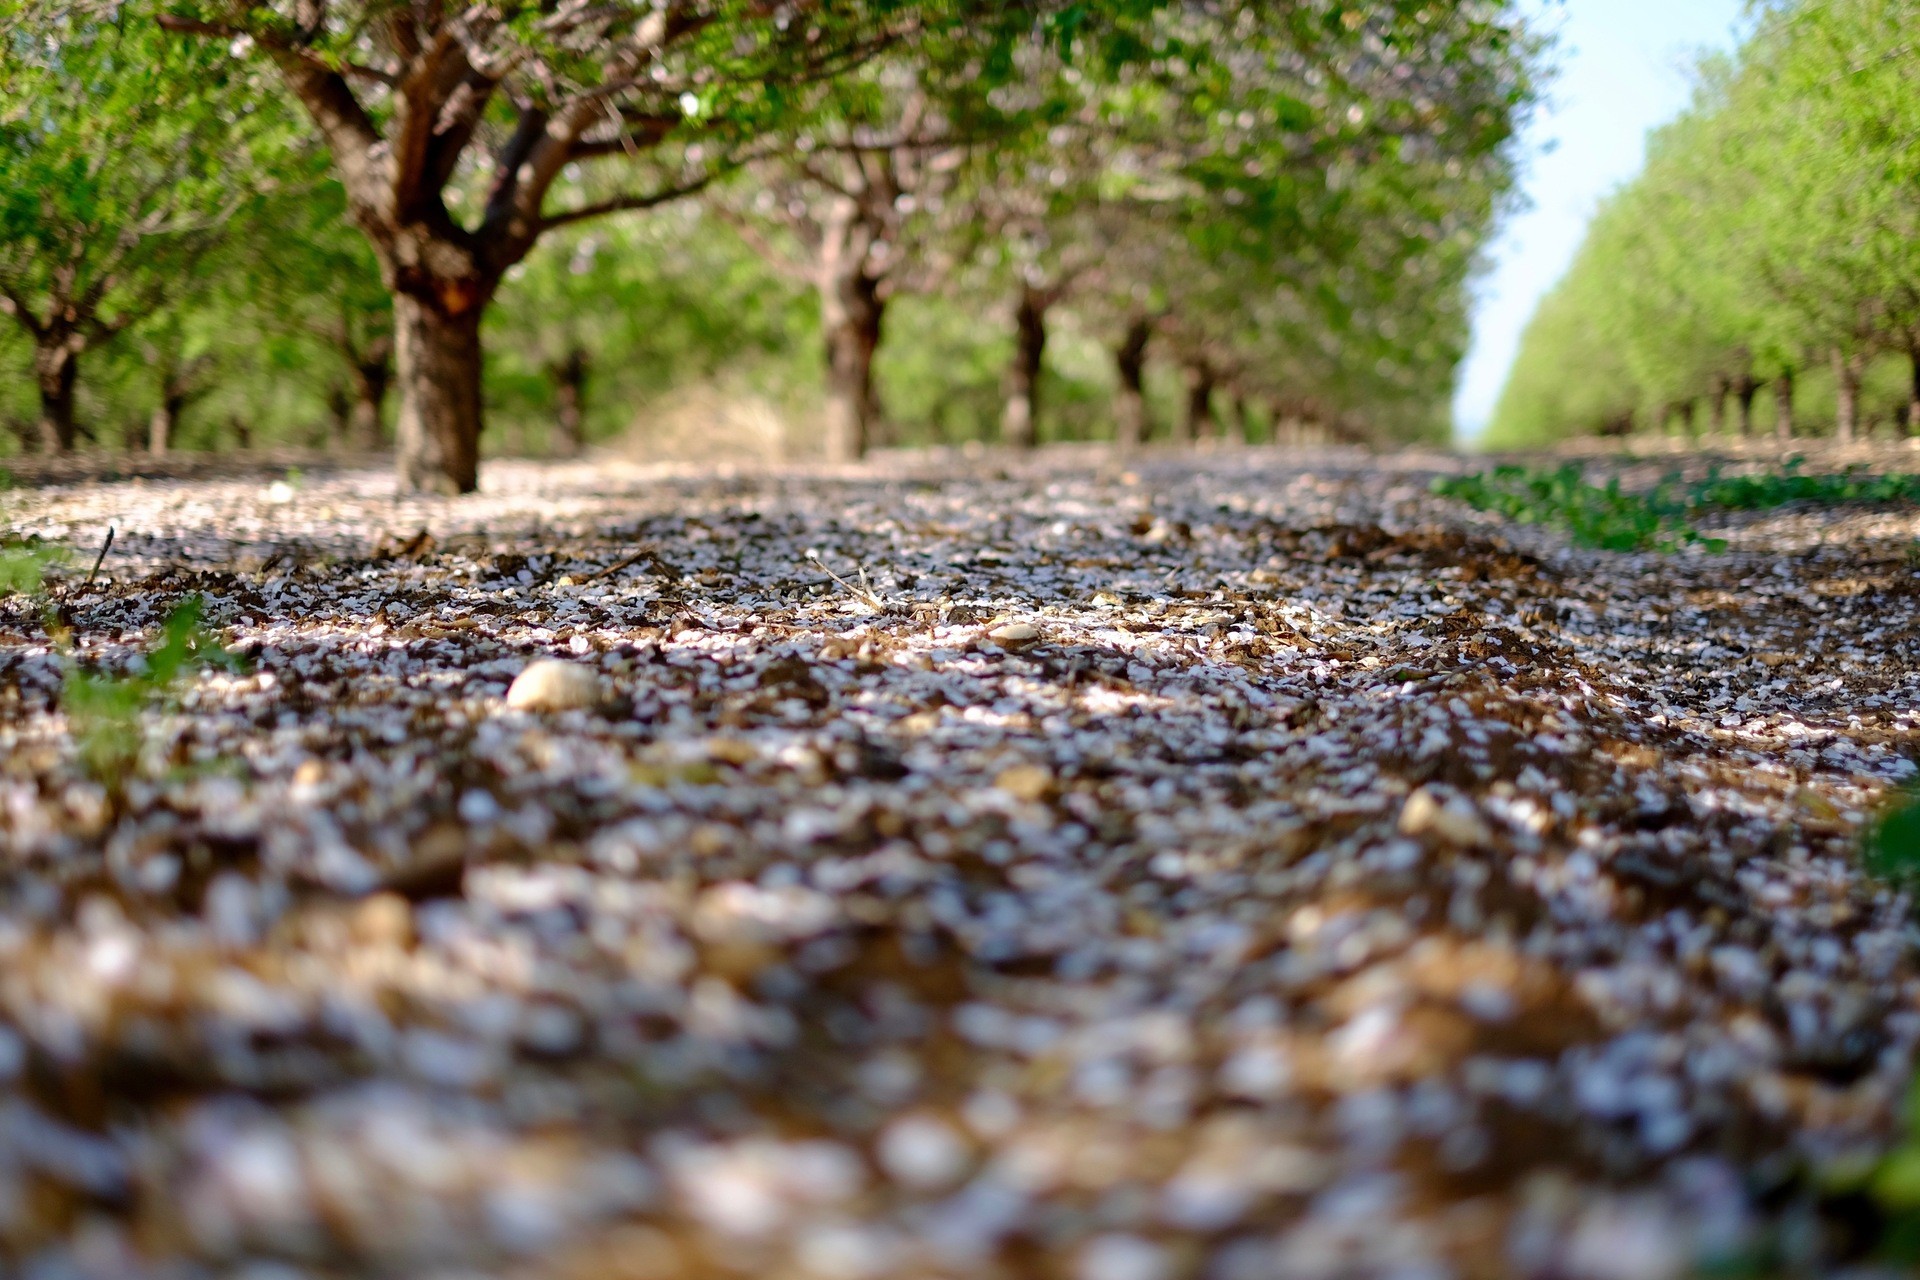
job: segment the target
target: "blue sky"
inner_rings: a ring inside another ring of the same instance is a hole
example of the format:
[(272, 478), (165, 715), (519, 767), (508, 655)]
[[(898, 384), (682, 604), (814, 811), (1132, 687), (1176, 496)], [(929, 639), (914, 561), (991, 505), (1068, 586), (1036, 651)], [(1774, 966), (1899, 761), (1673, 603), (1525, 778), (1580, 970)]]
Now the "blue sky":
[(1485, 426), (1503, 385), (1521, 334), (1539, 298), (1558, 280), (1571, 260), (1600, 198), (1638, 171), (1643, 160), (1645, 132), (1682, 111), (1690, 96), (1689, 68), (1700, 49), (1732, 47), (1744, 0), (1566, 0), (1565, 4), (1537, 3), (1550, 27), (1562, 32), (1555, 60), (1559, 68), (1545, 107), (1523, 139), (1523, 187), (1530, 205), (1510, 220), (1491, 249), (1492, 270), (1476, 288), (1473, 344), (1462, 371), (1454, 411), (1460, 434), (1470, 438)]

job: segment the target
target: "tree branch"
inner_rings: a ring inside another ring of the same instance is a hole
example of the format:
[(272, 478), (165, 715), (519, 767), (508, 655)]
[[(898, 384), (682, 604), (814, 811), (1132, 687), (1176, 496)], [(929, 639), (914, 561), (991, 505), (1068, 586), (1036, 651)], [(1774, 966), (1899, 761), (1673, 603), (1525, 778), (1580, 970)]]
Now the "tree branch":
[(315, 68), (391, 87), (397, 83), (397, 78), (391, 71), (348, 60), (331, 61), (308, 49), (269, 32), (251, 27), (193, 19), (163, 12), (155, 18), (158, 26), (176, 33), (225, 39), (248, 38), (268, 50), (297, 57)]
[(653, 208), (697, 193), (711, 185), (719, 175), (708, 173), (679, 186), (646, 193), (631, 193), (545, 216), (540, 220), (539, 229), (543, 232), (593, 218), (618, 212)]
[(817, 271), (781, 250), (759, 232), (750, 221), (733, 210), (717, 203), (709, 204), (711, 212), (728, 224), (763, 262), (784, 278), (807, 285), (816, 283)]

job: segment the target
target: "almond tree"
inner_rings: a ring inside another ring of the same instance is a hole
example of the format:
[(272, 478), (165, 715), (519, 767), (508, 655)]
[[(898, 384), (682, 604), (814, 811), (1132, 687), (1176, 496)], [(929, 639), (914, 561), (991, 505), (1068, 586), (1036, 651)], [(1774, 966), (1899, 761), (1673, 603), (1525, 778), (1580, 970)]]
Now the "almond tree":
[[(1069, 80), (1078, 97), (1045, 135), (1030, 134), (1025, 150), (1002, 149), (976, 189), (981, 221), (1002, 229), (1002, 256), (1016, 294), (1017, 340), (1004, 428), (1009, 443), (1031, 444), (1048, 311), (1069, 299), (1116, 335), (1116, 435), (1128, 443), (1142, 432), (1141, 370), (1154, 337), (1182, 363), (1188, 394), (1175, 439), (1206, 439), (1217, 433), (1216, 389), (1243, 403), (1255, 358), (1270, 366), (1274, 353), (1254, 322), (1271, 296), (1330, 297), (1394, 279), (1400, 264), (1432, 251), (1460, 268), (1450, 281), (1458, 289), (1510, 172), (1503, 146), (1530, 99), (1533, 44), (1512, 6), (1377, 5), (1366, 10), (1231, 0), (1203, 1), (1144, 10), (1111, 20), (1135, 46), (1127, 60)], [(1444, 298), (1407, 289), (1403, 302), (1421, 306)], [(1334, 307), (1315, 314), (1330, 326), (1346, 318)], [(1392, 327), (1391, 310), (1371, 313)]]
[[(883, 417), (873, 373), (888, 304), (903, 293), (930, 290), (949, 278), (968, 249), (956, 247), (947, 202), (979, 155), (1011, 144), (1030, 125), (1028, 112), (993, 106), (991, 92), (1005, 87), (1006, 73), (989, 77), (980, 63), (978, 49), (968, 41), (944, 41), (921, 49), (915, 60), (887, 59), (842, 82), (827, 108), (789, 139), (780, 157), (753, 166), (747, 183), (721, 193), (713, 206), (775, 270), (817, 292), (825, 357), (825, 452), (836, 462), (857, 459), (874, 443)], [(1031, 46), (1021, 51), (1031, 60), (1054, 60)]]
[(402, 487), (455, 492), (475, 489), (481, 428), (481, 319), (507, 271), (554, 229), (618, 211), (651, 207), (699, 189), (751, 154), (752, 142), (806, 118), (836, 79), (886, 49), (908, 45), (932, 31), (963, 28), (980, 40), (1003, 39), (1030, 26), (1036, 5), (1013, 0), (611, 0), (602, 3), (495, 0), (172, 0), (167, 27), (226, 40), (273, 63), (332, 155), (354, 222), (368, 238), (393, 296), (400, 392), (398, 466)]
[(0, 0), (0, 310), (31, 339), (38, 401), (37, 443), (49, 452), (73, 449), (80, 431), (75, 396), (83, 353), (127, 330), (177, 300), (196, 263), (218, 239), (230, 216), (271, 179), (281, 123), (217, 52), (165, 41), (139, 6), (44, 5), (28, 0)]

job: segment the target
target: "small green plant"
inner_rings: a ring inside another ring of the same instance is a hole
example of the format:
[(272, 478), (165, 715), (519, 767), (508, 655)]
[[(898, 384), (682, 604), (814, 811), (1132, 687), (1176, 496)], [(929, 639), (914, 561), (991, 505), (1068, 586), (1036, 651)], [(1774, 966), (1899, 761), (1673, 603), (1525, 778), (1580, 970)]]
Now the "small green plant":
[(1838, 474), (1810, 475), (1800, 472), (1805, 459), (1796, 455), (1777, 472), (1727, 477), (1714, 468), (1705, 479), (1683, 485), (1678, 474), (1668, 474), (1648, 493), (1623, 491), (1616, 476), (1600, 487), (1586, 482), (1581, 466), (1570, 463), (1553, 470), (1532, 470), (1516, 465), (1504, 465), (1488, 473), (1435, 479), (1432, 491), (1523, 523), (1551, 524), (1567, 529), (1576, 545), (1615, 551), (1672, 550), (1694, 543), (1716, 552), (1725, 548), (1724, 540), (1704, 536), (1692, 525), (1695, 518), (1708, 512), (1771, 509), (1794, 503), (1828, 506), (1850, 503), (1920, 502), (1920, 474), (1870, 475), (1857, 468)]
[(204, 601), (192, 595), (174, 609), (163, 625), (159, 644), (143, 656), (137, 670), (123, 675), (107, 675), (70, 669), (64, 681), (61, 702), (77, 742), (81, 764), (92, 777), (112, 787), (137, 768), (142, 739), (139, 718), (144, 707), (170, 693), (178, 679), (193, 670), (207, 668), (240, 670), (239, 658), (224, 649), (202, 625)]
[(1828, 506), (1849, 503), (1920, 502), (1920, 475), (1904, 474), (1871, 475), (1856, 467), (1839, 474), (1809, 475), (1801, 472), (1805, 459), (1797, 455), (1787, 460), (1781, 471), (1723, 478), (1716, 467), (1707, 478), (1687, 487), (1687, 504), (1690, 510), (1766, 510), (1794, 503)]
[(1920, 883), (1920, 786), (1910, 785), (1898, 794), (1868, 830), (1864, 843), (1864, 862), (1870, 872), (1885, 879), (1906, 883)]
[[(1904, 1140), (1875, 1165), (1859, 1171), (1846, 1181), (1871, 1193), (1885, 1218), (1878, 1251), (1889, 1259), (1905, 1262), (1920, 1260), (1920, 1080), (1909, 1091)], [(1863, 859), (1868, 870), (1878, 877), (1906, 886), (1920, 884), (1920, 784), (1909, 784), (1889, 803), (1868, 830), (1863, 843)]]
[(1431, 487), (1436, 494), (1461, 500), (1479, 510), (1495, 512), (1522, 523), (1550, 524), (1567, 529), (1576, 545), (1613, 551), (1672, 550), (1695, 542), (1714, 552), (1725, 548), (1722, 540), (1703, 537), (1686, 519), (1686, 504), (1676, 496), (1671, 477), (1647, 495), (1623, 491), (1616, 476), (1600, 487), (1586, 482), (1580, 465), (1570, 463), (1553, 470), (1533, 470), (1513, 465), (1500, 466), (1490, 473), (1436, 479)]
[(0, 542), (0, 596), (19, 594), (35, 595), (43, 588), (46, 570), (67, 559), (66, 549), (34, 539), (19, 540), (10, 539)]

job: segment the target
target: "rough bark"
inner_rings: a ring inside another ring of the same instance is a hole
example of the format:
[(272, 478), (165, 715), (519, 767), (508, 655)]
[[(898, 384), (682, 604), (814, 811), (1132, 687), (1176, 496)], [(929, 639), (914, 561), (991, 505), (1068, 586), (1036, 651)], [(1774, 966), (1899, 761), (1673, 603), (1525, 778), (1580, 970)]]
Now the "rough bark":
[(861, 272), (829, 280), (820, 291), (827, 346), (826, 453), (831, 462), (857, 461), (871, 445), (879, 415), (879, 402), (873, 379), (873, 361), (881, 340), (885, 305), (880, 295), (879, 282)]
[(585, 396), (590, 363), (585, 351), (577, 346), (569, 349), (565, 358), (550, 365), (548, 371), (554, 385), (555, 405), (555, 438), (553, 451), (557, 456), (570, 457), (578, 455), (585, 446), (584, 425)]
[(1774, 389), (1776, 412), (1775, 434), (1778, 439), (1784, 441), (1792, 439), (1794, 431), (1794, 374), (1790, 370), (1778, 376), (1774, 382)]
[(1152, 333), (1151, 323), (1145, 316), (1136, 316), (1130, 322), (1125, 337), (1115, 353), (1117, 384), (1114, 408), (1116, 444), (1123, 449), (1134, 449), (1143, 443), (1146, 435), (1146, 405), (1144, 391), (1145, 360)]
[(405, 293), (396, 294), (394, 305), (401, 401), (396, 433), (396, 464), (402, 490), (456, 494), (474, 492), (478, 482), (478, 445), (482, 427), (480, 322), (485, 291), (475, 288), (470, 305), (449, 306)]
[(1762, 384), (1749, 373), (1739, 379), (1735, 391), (1738, 413), (1737, 430), (1742, 438), (1750, 437), (1753, 432), (1753, 406)]
[(1023, 449), (1037, 445), (1042, 373), (1047, 339), (1047, 313), (1050, 299), (1030, 285), (1023, 285), (1016, 311), (1016, 347), (1008, 378), (1008, 388), (1002, 423), (1002, 436), (1004, 444)]
[(1836, 347), (1831, 356), (1836, 383), (1836, 404), (1835, 437), (1839, 443), (1851, 443), (1857, 435), (1859, 412), (1859, 398), (1862, 373), (1862, 360), (1858, 354), (1849, 355)]
[(1186, 368), (1187, 399), (1184, 413), (1179, 425), (1179, 443), (1211, 442), (1217, 435), (1217, 423), (1212, 404), (1216, 375), (1210, 363), (1203, 359), (1190, 362)]
[(34, 365), (39, 397), (38, 431), (41, 448), (50, 453), (72, 451), (76, 438), (76, 419), (75, 396), (78, 373), (78, 353), (70, 341), (58, 340), (36, 344)]

